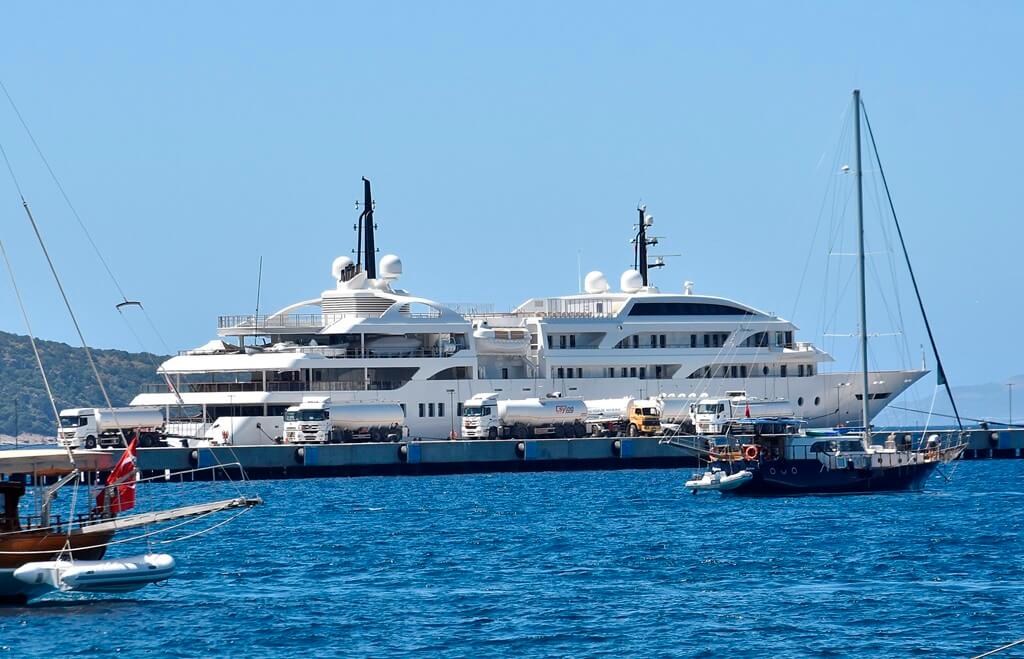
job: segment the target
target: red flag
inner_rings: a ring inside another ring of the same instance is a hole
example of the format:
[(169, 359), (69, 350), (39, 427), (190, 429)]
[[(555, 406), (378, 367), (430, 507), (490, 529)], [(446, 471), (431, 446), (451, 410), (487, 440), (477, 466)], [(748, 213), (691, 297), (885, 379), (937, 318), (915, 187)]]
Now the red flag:
[(750, 409), (749, 402), (746, 403), (745, 412), (745, 417), (747, 418), (751, 418), (751, 414)]
[(97, 508), (104, 511), (109, 504), (109, 512), (115, 514), (131, 509), (135, 504), (135, 481), (137, 458), (137, 434), (136, 434), (109, 475), (107, 480), (106, 487), (97, 494)]

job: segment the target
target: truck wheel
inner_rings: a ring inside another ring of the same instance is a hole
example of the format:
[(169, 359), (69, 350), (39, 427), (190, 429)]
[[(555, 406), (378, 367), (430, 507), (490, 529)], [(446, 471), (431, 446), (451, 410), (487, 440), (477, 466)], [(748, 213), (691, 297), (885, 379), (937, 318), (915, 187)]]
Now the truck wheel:
[(85, 440), (84, 444), (86, 449), (92, 449), (96, 448), (97, 443), (95, 437), (89, 435)]
[(575, 427), (571, 424), (567, 424), (564, 428), (564, 432), (563, 433), (565, 437), (571, 439), (576, 437)]
[(630, 424), (628, 433), (630, 437), (636, 437), (640, 434), (639, 433), (637, 426), (634, 424)]
[(492, 427), (488, 429), (487, 439), (491, 440), (497, 440), (498, 436), (497, 428)]
[(574, 436), (579, 438), (586, 437), (587, 433), (586, 425), (581, 422), (576, 422), (574, 425)]
[(513, 428), (513, 434), (514, 438), (519, 439), (525, 439), (528, 433), (525, 425), (521, 424), (516, 424)]

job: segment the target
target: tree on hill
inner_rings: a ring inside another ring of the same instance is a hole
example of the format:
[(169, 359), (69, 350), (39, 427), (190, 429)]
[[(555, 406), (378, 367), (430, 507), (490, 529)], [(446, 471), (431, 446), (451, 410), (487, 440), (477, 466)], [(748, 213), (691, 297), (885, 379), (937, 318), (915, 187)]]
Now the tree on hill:
[[(17, 431), (53, 435), (56, 423), (27, 337), (0, 331), (0, 434), (15, 434), (15, 407), (17, 407)], [(56, 399), (58, 410), (71, 407), (105, 407), (102, 394), (89, 367), (84, 349), (62, 343), (37, 340), (40, 355)], [(166, 358), (149, 353), (134, 353), (118, 350), (93, 350), (93, 355), (108, 393), (114, 405), (127, 405), (141, 390), (144, 383), (159, 381), (155, 368)]]

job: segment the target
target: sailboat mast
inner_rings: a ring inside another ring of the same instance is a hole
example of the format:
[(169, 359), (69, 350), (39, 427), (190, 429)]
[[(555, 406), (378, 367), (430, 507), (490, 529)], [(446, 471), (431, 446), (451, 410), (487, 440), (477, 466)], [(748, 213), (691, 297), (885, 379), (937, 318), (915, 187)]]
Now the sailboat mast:
[(868, 344), (868, 337), (866, 323), (866, 292), (863, 202), (863, 186), (860, 131), (861, 119), (860, 90), (853, 90), (854, 119), (854, 136), (857, 220), (858, 240), (859, 290), (861, 354), (862, 360), (862, 424), (864, 428), (864, 444), (871, 444), (871, 433), (869, 411)]

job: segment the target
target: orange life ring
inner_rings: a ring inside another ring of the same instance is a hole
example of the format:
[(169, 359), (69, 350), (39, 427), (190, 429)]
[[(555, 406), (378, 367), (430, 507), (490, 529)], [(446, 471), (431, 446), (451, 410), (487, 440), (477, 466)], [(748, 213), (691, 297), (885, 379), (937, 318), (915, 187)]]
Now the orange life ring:
[(758, 458), (759, 450), (756, 445), (749, 445), (744, 448), (744, 452), (743, 454), (746, 459), (750, 461), (754, 461)]

